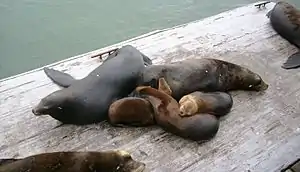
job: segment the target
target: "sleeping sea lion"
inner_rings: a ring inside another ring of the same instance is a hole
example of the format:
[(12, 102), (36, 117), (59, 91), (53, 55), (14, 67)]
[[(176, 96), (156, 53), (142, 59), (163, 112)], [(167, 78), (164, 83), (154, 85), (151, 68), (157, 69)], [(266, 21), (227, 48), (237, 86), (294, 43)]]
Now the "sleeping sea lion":
[(52, 69), (44, 68), (44, 71), (51, 80), (57, 84), (65, 88), (54, 92), (42, 99), (36, 107), (31, 111), (36, 115), (48, 115), (66, 124), (75, 124), (80, 125), (100, 122), (107, 119), (108, 111), (109, 107), (113, 101), (127, 96), (136, 88), (139, 74), (145, 69), (144, 64), (149, 65), (148, 61), (152, 61), (131, 45), (126, 45), (112, 53), (104, 63), (95, 69), (85, 77), (83, 79), (77, 80), (68, 74)]
[[(146, 86), (140, 86), (136, 88), (137, 92), (143, 95), (145, 95), (147, 100), (150, 101), (153, 106), (155, 112), (154, 115), (156, 123), (166, 131), (174, 134), (178, 136), (196, 141), (205, 141), (209, 140), (215, 136), (219, 128), (219, 120), (215, 116), (208, 114), (204, 114), (187, 117), (181, 117), (180, 114), (179, 105), (177, 101), (167, 93), (163, 91), (153, 88)], [(159, 86), (167, 83), (163, 78), (159, 78)], [(162, 86), (159, 88), (167, 88), (170, 86)]]
[[(294, 45), (299, 49), (300, 49), (300, 11), (296, 7), (292, 5), (287, 2), (282, 1), (278, 1), (280, 2), (277, 2), (273, 9), (267, 13), (268, 18), (269, 17), (272, 28), (283, 38), (285, 39), (290, 43)], [(291, 69), (300, 67), (300, 51), (299, 51), (289, 56), (286, 61), (281, 67), (285, 69)]]
[[(113, 125), (116, 126), (125, 126), (123, 125), (131, 126), (135, 126), (137, 127), (153, 125), (155, 124), (154, 113), (153, 105), (147, 99), (147, 95), (142, 95), (135, 92), (135, 95), (131, 97), (128, 97), (117, 100), (111, 104), (108, 115), (109, 117), (108, 121)], [(160, 91), (162, 91), (169, 95), (171, 95), (172, 92), (168, 85), (164, 79), (161, 79), (160, 82), (158, 89)]]
[(107, 151), (105, 152), (58, 152), (46, 153), (38, 154), (23, 158), (15, 159), (9, 159), (10, 162), (7, 162), (0, 165), (0, 172), (50, 172), (114, 172), (141, 172), (145, 170), (145, 165), (144, 163), (133, 160), (131, 156), (128, 152), (124, 151)]
[(219, 91), (224, 92), (232, 90), (249, 90), (260, 91), (268, 89), (268, 84), (265, 83), (259, 75), (255, 73), (244, 67), (228, 62), (216, 59), (211, 59), (203, 58), (201, 59), (189, 59), (181, 61), (168, 64), (160, 65), (155, 65), (147, 66), (145, 70), (142, 73), (139, 80), (139, 86), (150, 86), (154, 88), (158, 88), (158, 79), (162, 77), (166, 80), (172, 91), (172, 95), (177, 101), (185, 95), (189, 94), (195, 91), (212, 92)]
[(115, 126), (125, 126), (123, 125), (140, 127), (143, 126), (147, 126), (155, 124), (154, 117), (154, 110), (152, 105), (149, 101), (144, 98), (136, 97), (127, 97), (114, 101), (109, 108), (108, 119), (109, 123)]
[(198, 91), (197, 91), (190, 94), (184, 96), (179, 100), (180, 110), (180, 115), (183, 116), (190, 116), (196, 114), (202, 113), (206, 113), (214, 115), (218, 117), (225, 115), (230, 112), (231, 108), (232, 108), (233, 102), (231, 95), (227, 93), (223, 92), (216, 92), (206, 93)]

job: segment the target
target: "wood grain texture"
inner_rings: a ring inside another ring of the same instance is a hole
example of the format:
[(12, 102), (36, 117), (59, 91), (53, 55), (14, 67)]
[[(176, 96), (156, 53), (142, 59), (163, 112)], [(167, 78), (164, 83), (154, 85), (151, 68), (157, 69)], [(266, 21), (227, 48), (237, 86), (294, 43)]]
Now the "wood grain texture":
[(177, 61), (189, 58), (200, 58), (205, 57), (221, 59), (242, 65), (260, 74), (269, 85), (269, 89), (264, 93), (240, 91), (232, 92), (234, 102), (232, 111), (222, 119), (219, 131), (214, 139), (206, 143), (201, 144), (180, 138), (164, 131), (158, 127), (138, 128), (118, 128), (110, 126), (106, 122), (81, 127), (69, 125), (60, 126), (59, 122), (48, 116), (36, 117), (31, 112), (32, 107), (38, 103), (40, 99), (59, 88), (47, 78), (41, 68), (8, 78), (0, 80), (0, 157), (23, 157), (38, 153), (54, 151), (83, 150), (91, 151), (96, 150), (125, 149), (133, 154), (133, 158), (145, 162), (149, 171), (162, 172), (175, 172), (179, 171), (190, 172), (239, 172), (243, 171), (260, 172), (264, 171), (271, 172), (280, 170), (300, 157), (300, 118), (299, 114), (300, 94), (300, 69), (290, 70), (285, 70), (280, 67), (288, 56), (296, 52), (296, 48), (280, 37), (271, 27), (268, 19), (265, 15), (275, 4), (270, 2), (265, 8), (259, 9), (252, 4), (226, 12), (198, 21), (163, 30), (159, 30), (136, 38), (52, 64), (47, 66), (64, 71), (78, 78), (82, 78), (101, 63), (99, 59), (89, 57), (101, 52), (127, 44), (133, 45), (152, 59), (155, 64)]

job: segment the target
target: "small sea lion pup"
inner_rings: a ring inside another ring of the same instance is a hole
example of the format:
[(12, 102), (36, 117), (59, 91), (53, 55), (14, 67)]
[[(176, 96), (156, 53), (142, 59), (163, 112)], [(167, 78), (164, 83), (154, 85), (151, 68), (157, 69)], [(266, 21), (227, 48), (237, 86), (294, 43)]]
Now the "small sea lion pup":
[[(273, 9), (266, 14), (270, 18), (270, 22), (272, 27), (281, 37), (285, 39), (290, 43), (294, 45), (299, 49), (300, 49), (300, 10), (296, 9), (296, 7), (292, 5), (287, 2), (282, 1), (278, 1), (280, 2), (277, 2)], [(284, 64), (283, 63), (282, 68), (287, 69), (299, 68), (300, 66), (300, 51), (299, 51), (288, 57), (288, 58)]]
[(0, 172), (50, 172), (143, 172), (145, 169), (145, 165), (144, 163), (133, 160), (131, 156), (128, 152), (124, 151), (108, 151), (104, 152), (60, 152), (44, 153), (31, 156), (19, 159), (10, 159), (7, 162), (0, 165)]
[(172, 91), (172, 96), (178, 101), (185, 95), (189, 94), (196, 91), (211, 92), (219, 91), (224, 92), (232, 90), (249, 90), (260, 91), (268, 89), (268, 84), (265, 83), (259, 75), (255, 73), (244, 67), (228, 62), (216, 59), (206, 58), (200, 59), (189, 59), (168, 64), (160, 65), (155, 65), (147, 66), (140, 77), (139, 86), (150, 86), (154, 88), (158, 88), (158, 79), (162, 77), (166, 80)]
[[(150, 101), (155, 110), (154, 116), (156, 123), (166, 131), (174, 134), (178, 136), (196, 141), (205, 141), (209, 140), (215, 136), (218, 131), (219, 127), (219, 120), (215, 116), (208, 114), (204, 114), (187, 117), (182, 117), (178, 114), (180, 114), (179, 105), (177, 101), (173, 97), (169, 95), (172, 92), (167, 92), (153, 88), (145, 86), (140, 86), (136, 88), (137, 92), (143, 95), (146, 95), (146, 99)], [(159, 85), (166, 84), (163, 78), (159, 78)], [(163, 88), (169, 88), (167, 86)]]
[[(116, 126), (124, 126), (124, 125), (137, 127), (153, 125), (155, 124), (154, 114), (154, 110), (153, 106), (147, 98), (147, 95), (142, 95), (135, 92), (135, 95), (132, 97), (128, 97), (117, 100), (111, 104), (108, 115), (109, 115), (108, 121), (113, 125)], [(166, 93), (170, 96), (172, 91), (171, 91), (165, 80), (160, 80), (160, 82), (158, 90)]]
[(227, 93), (223, 92), (216, 92), (206, 93), (198, 91), (197, 91), (190, 94), (184, 96), (179, 100), (180, 110), (180, 115), (183, 116), (190, 116), (196, 114), (202, 113), (206, 113), (214, 115), (218, 117), (223, 116), (230, 112), (231, 108), (232, 108), (233, 102), (231, 95)]
[(151, 61), (150, 59), (145, 60), (146, 56), (132, 46), (126, 45), (119, 49), (109, 56), (107, 60), (82, 79), (78, 80), (68, 74), (52, 69), (44, 68), (44, 71), (49, 78), (55, 83), (65, 88), (54, 92), (53, 92), (41, 100), (37, 106), (33, 108), (32, 112), (36, 115), (48, 115), (66, 124), (75, 124), (79, 125), (97, 123), (107, 119), (109, 107), (113, 101), (128, 96), (137, 86), (140, 73), (145, 69), (145, 64), (151, 65), (146, 61)]

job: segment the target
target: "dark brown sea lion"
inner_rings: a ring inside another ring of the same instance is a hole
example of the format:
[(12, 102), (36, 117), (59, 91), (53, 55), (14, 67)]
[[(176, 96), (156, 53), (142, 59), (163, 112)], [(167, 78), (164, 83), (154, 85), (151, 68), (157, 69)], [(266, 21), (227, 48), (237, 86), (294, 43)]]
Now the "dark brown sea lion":
[[(300, 49), (300, 11), (296, 7), (292, 5), (287, 2), (282, 1), (278, 1), (280, 2), (277, 2), (273, 9), (266, 14), (270, 18), (270, 22), (272, 27), (281, 37), (285, 39), (290, 43), (294, 45), (299, 49)], [(282, 68), (287, 69), (291, 69), (300, 67), (300, 51), (299, 51), (289, 56), (286, 61), (282, 66)]]
[[(154, 108), (155, 113), (155, 120), (158, 125), (162, 127), (165, 131), (170, 132), (178, 136), (196, 141), (205, 141), (209, 140), (215, 136), (219, 128), (219, 120), (215, 116), (208, 114), (204, 114), (187, 117), (182, 117), (178, 114), (180, 114), (179, 105), (177, 101), (167, 93), (163, 91), (157, 90), (157, 89), (145, 86), (140, 86), (136, 88), (137, 92), (143, 95), (145, 95), (148, 97), (146, 99), (150, 101)], [(166, 84), (163, 78), (159, 78), (159, 85)], [(161, 88), (168, 88), (168, 86), (158, 86)]]
[(206, 113), (214, 115), (218, 117), (225, 115), (230, 112), (231, 108), (232, 108), (233, 102), (231, 95), (227, 93), (223, 92), (216, 92), (206, 93), (197, 91), (190, 94), (183, 96), (179, 101), (181, 116), (190, 116), (195, 114)]
[(181, 61), (168, 64), (160, 65), (153, 65), (147, 66), (145, 70), (142, 73), (139, 83), (140, 86), (150, 86), (154, 88), (158, 88), (158, 79), (162, 77), (166, 80), (172, 91), (172, 96), (178, 101), (183, 96), (191, 93), (195, 91), (212, 92), (219, 91), (224, 92), (232, 90), (250, 90), (259, 91), (268, 89), (268, 84), (265, 83), (259, 75), (255, 73), (244, 67), (235, 64), (220, 60), (216, 59), (211, 59), (203, 58), (201, 59), (189, 59)]
[(108, 118), (109, 123), (115, 126), (125, 126), (123, 125), (132, 126), (136, 126), (138, 127), (143, 126), (147, 126), (155, 124), (154, 115), (154, 110), (152, 105), (149, 101), (144, 98), (134, 97), (128, 97), (117, 100), (110, 105), (108, 116), (109, 114), (109, 120)]
[[(108, 120), (112, 125), (117, 126), (125, 126), (123, 125), (140, 127), (143, 126), (147, 126), (155, 124), (154, 113), (155, 113), (152, 105), (147, 99), (147, 95), (135, 95), (135, 97), (128, 97), (117, 100), (110, 105), (108, 116), (109, 114), (109, 120)], [(158, 89), (160, 91), (162, 91), (169, 95), (171, 95), (172, 92), (168, 85), (164, 79), (161, 79), (160, 82)]]
[(135, 48), (129, 45), (126, 45), (112, 53), (105, 62), (90, 73), (85, 77), (83, 79), (77, 80), (68, 74), (55, 70), (47, 68), (44, 68), (46, 75), (57, 84), (65, 88), (54, 92), (42, 99), (36, 107), (31, 111), (36, 115), (48, 115), (66, 124), (75, 124), (80, 125), (100, 122), (107, 119), (109, 107), (113, 101), (127, 96), (136, 88), (139, 74), (145, 69), (144, 64), (149, 64), (150, 59)]
[(108, 151), (104, 152), (60, 152), (44, 153), (31, 156), (19, 159), (10, 160), (10, 162), (4, 163), (0, 166), (0, 172), (141, 172), (145, 170), (145, 165), (144, 163), (133, 160), (131, 156), (128, 152), (124, 151)]

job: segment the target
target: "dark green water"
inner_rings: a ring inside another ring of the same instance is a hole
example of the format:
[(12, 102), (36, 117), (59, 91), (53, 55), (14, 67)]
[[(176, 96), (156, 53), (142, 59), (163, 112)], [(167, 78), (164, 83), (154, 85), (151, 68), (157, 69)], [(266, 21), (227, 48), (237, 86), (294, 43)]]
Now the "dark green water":
[[(165, 28), (201, 19), (228, 10), (254, 2), (256, 0), (167, 0), (100, 0), (64, 0), (60, 1), (40, 0), (0, 0), (0, 78), (3, 78), (20, 73), (60, 60), (76, 55), (107, 46), (157, 29)], [(289, 0), (299, 6), (300, 6), (300, 0)]]

